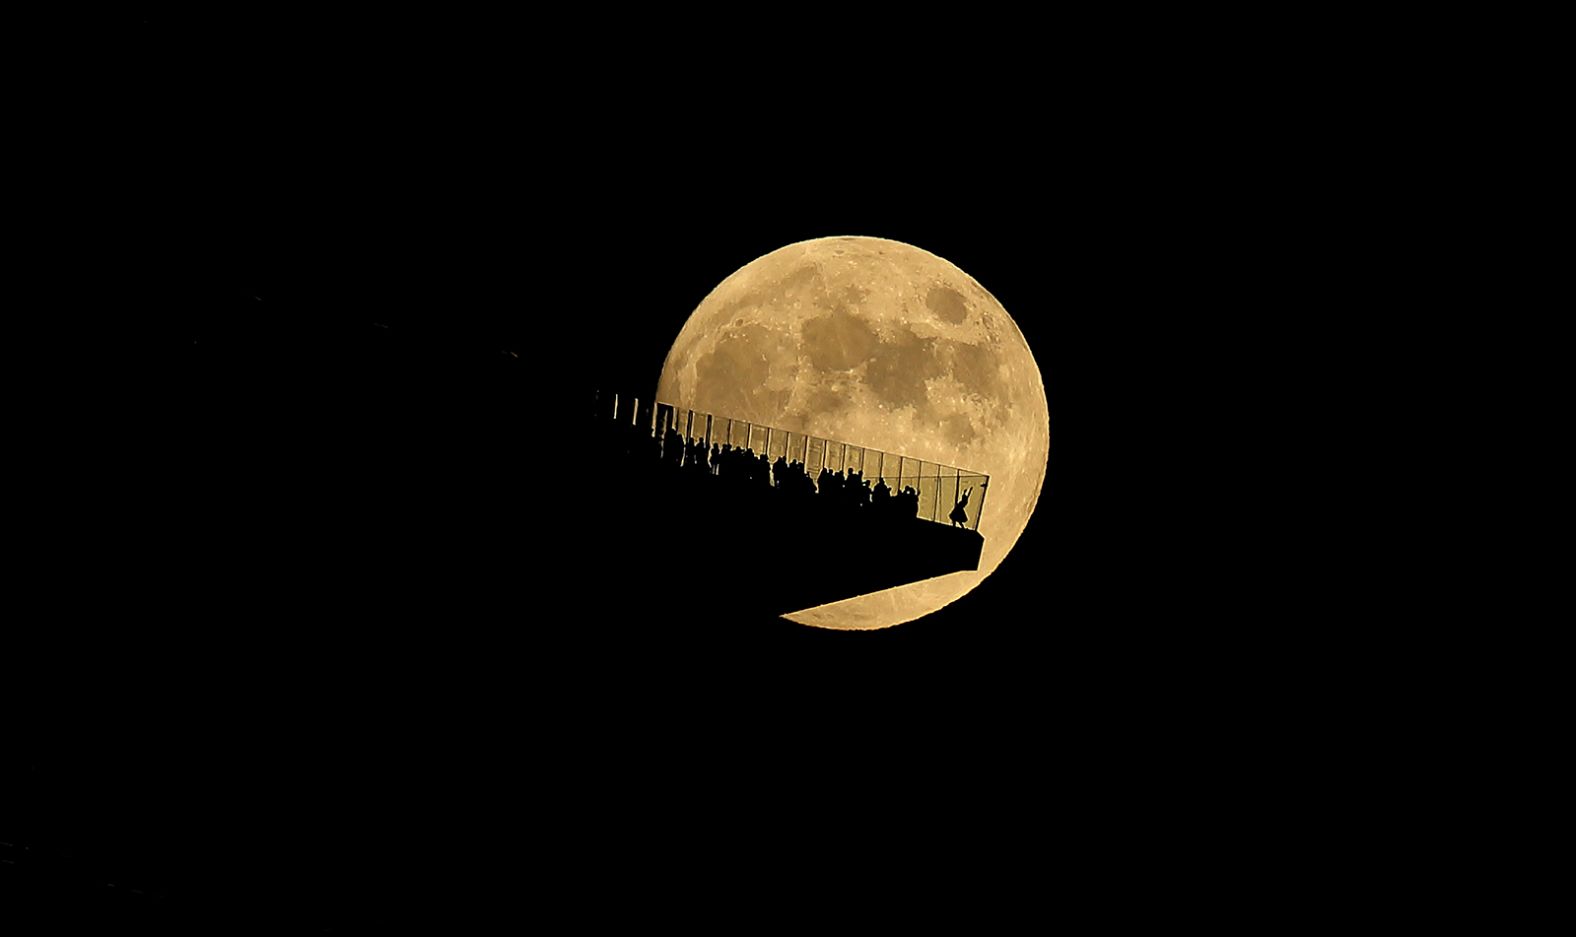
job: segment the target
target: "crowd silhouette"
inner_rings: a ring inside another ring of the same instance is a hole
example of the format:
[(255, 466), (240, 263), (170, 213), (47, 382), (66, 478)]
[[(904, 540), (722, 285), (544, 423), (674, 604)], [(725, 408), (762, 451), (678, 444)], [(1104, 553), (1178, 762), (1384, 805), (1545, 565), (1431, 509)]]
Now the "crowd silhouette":
[[(729, 443), (711, 443), (686, 435), (670, 424), (657, 433), (644, 428), (650, 425), (650, 408), (644, 405), (631, 423), (621, 419), (605, 422), (613, 431), (604, 437), (605, 457), (660, 465), (663, 471), (693, 478), (712, 477), (719, 485), (758, 493), (771, 492), (772, 497), (826, 506), (876, 519), (900, 521), (919, 518), (920, 492), (910, 484), (894, 490), (882, 476), (870, 480), (859, 470), (822, 468), (813, 476), (805, 463), (781, 454), (774, 459), (748, 446), (737, 447)], [(967, 529), (970, 521), (968, 507), (972, 486), (957, 499), (947, 517), (953, 526)]]

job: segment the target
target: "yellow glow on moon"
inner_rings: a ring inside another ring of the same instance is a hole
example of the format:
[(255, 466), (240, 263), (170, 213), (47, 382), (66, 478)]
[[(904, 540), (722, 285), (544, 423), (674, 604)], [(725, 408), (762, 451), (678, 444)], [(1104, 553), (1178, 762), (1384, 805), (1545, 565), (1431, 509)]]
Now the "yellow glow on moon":
[(945, 259), (904, 243), (869, 237), (835, 237), (790, 244), (751, 262), (720, 283), (693, 311), (667, 355), (656, 397), (677, 406), (823, 437), (989, 474), (990, 483), (978, 529), (985, 541), (979, 570), (951, 574), (793, 613), (790, 620), (821, 627), (853, 629), (883, 628), (921, 617), (966, 594), (995, 569), (1023, 532), (1044, 483), (1048, 451), (1048, 409), (1040, 372), (1021, 332), (999, 302), (981, 285)]

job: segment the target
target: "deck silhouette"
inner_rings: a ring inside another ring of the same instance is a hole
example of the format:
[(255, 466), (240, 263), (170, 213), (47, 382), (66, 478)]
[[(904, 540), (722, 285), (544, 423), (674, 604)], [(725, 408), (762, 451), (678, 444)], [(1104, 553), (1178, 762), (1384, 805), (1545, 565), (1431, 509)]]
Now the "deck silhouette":
[[(822, 470), (813, 482), (800, 464), (686, 436), (674, 427), (653, 433), (648, 413), (624, 397), (623, 409), (599, 408), (586, 423), (594, 441), (579, 478), (580, 490), (596, 496), (576, 500), (579, 516), (563, 524), (587, 566), (610, 565), (618, 586), (590, 599), (601, 608), (634, 620), (651, 619), (655, 606), (679, 596), (701, 600), (719, 616), (741, 619), (786, 613), (979, 566), (983, 538), (949, 518), (944, 504), (940, 523), (915, 516), (918, 492), (908, 487), (893, 492), (880, 480)], [(949, 505), (956, 517), (973, 518), (964, 501)]]

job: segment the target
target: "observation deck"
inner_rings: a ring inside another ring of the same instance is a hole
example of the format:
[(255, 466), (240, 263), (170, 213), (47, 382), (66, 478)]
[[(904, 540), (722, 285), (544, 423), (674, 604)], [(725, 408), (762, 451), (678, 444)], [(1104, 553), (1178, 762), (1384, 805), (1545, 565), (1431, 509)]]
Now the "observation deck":
[(988, 475), (835, 440), (624, 397), (599, 397), (592, 408), (585, 496), (574, 499), (581, 515), (563, 524), (593, 567), (602, 559), (613, 578), (596, 602), (635, 620), (686, 600), (710, 610), (782, 614), (955, 572), (978, 568), (983, 539), (977, 530), (989, 485)]

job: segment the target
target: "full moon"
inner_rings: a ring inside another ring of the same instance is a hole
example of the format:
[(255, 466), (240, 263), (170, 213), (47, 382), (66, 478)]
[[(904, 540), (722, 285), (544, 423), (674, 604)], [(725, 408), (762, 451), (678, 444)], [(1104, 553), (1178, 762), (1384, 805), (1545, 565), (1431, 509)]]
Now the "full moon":
[(826, 628), (871, 630), (910, 621), (939, 609), (970, 591), (996, 568), (1021, 535), (1036, 504), (1045, 477), (1049, 443), (1048, 409), (1041, 375), (1023, 335), (1001, 304), (980, 284), (948, 261), (906, 243), (869, 237), (831, 237), (790, 244), (746, 264), (711, 291), (689, 317), (666, 357), (655, 399), (678, 407), (858, 445), (990, 475), (977, 527), (984, 540), (979, 570), (954, 573), (791, 613), (789, 620)]

